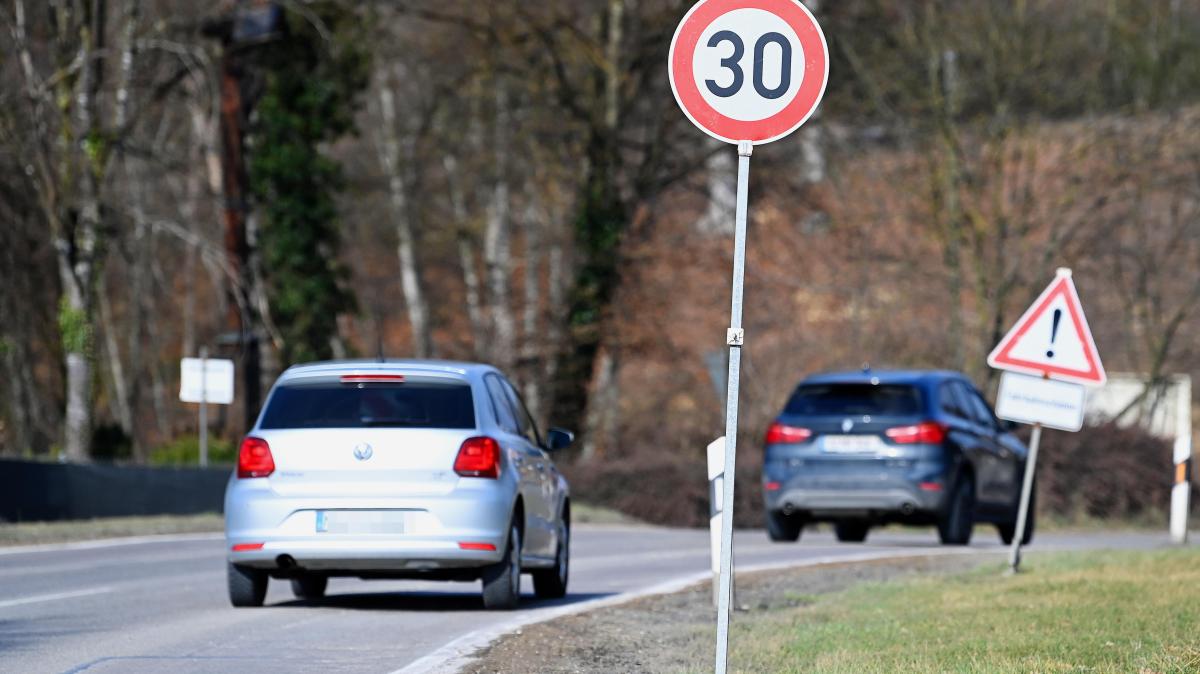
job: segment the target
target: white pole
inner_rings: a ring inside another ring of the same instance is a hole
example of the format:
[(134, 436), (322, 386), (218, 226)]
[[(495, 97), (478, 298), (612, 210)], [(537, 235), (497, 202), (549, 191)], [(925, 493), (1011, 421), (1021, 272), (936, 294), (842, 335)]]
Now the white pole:
[(738, 146), (739, 158), (735, 229), (735, 244), (732, 292), (731, 325), (727, 333), (727, 343), (730, 349), (726, 411), (726, 437), (725, 460), (722, 497), (721, 536), (721, 561), (717, 621), (716, 674), (726, 674), (728, 663), (728, 644), (732, 586), (734, 491), (736, 471), (736, 454), (741, 353), (744, 342), (744, 331), (742, 327), (744, 277), (750, 160), (754, 145), (749, 141), (741, 141)]
[(199, 462), (200, 467), (204, 468), (208, 466), (207, 390), (207, 366), (208, 352), (207, 347), (201, 347), (200, 351), (201, 369), (201, 398), (199, 410), (199, 449), (200, 453)]
[(1021, 559), (1021, 545), (1027, 523), (1030, 503), (1038, 453), (1042, 432), (1042, 427), (1040, 423), (1034, 426), (1024, 473), (1023, 483), (1017, 521), (1011, 545), (1009, 561), (1010, 573), (1018, 573)]
[(710, 496), (710, 554), (713, 586), (712, 597), (714, 607), (718, 605), (719, 595), (720, 569), (722, 495), (723, 485), (722, 473), (724, 462), (725, 438), (721, 437), (706, 447)]
[(1184, 544), (1188, 541), (1188, 521), (1190, 506), (1191, 481), (1190, 470), (1192, 457), (1191, 378), (1185, 376), (1178, 379), (1176, 423), (1177, 428), (1174, 449), (1175, 481), (1171, 497), (1170, 535), (1173, 543)]

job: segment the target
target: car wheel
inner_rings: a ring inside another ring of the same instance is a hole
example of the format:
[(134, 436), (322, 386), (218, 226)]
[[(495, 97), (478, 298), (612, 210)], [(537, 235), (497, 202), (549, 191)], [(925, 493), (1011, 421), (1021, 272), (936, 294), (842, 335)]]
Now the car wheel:
[(319, 599), (325, 596), (328, 583), (328, 577), (323, 575), (310, 574), (306, 574), (291, 580), (291, 585), (293, 593), (298, 599), (307, 600), (314, 600)]
[(974, 526), (974, 509), (975, 499), (973, 478), (963, 475), (957, 481), (952, 500), (938, 524), (938, 532), (941, 543), (945, 545), (969, 545)]
[(768, 511), (766, 515), (766, 524), (769, 540), (776, 542), (795, 542), (800, 538), (803, 528), (803, 523), (797, 516), (789, 515), (776, 511)]
[[(1021, 545), (1028, 545), (1032, 542), (1035, 530), (1036, 514), (1036, 492), (1030, 495), (1030, 499), (1025, 530), (1021, 541)], [(1016, 514), (1012, 522), (998, 524), (997, 527), (1002, 542), (1006, 545), (1011, 545), (1015, 537), (1016, 525)]]
[(569, 577), (569, 555), (570, 527), (568, 522), (564, 521), (560, 526), (559, 544), (557, 550), (555, 566), (549, 569), (534, 571), (532, 575), (535, 594), (539, 599), (558, 599), (566, 596)]
[(266, 571), (238, 565), (227, 562), (228, 591), (231, 604), (235, 607), (261, 607), (264, 602), (267, 590), (269, 578)]
[(868, 535), (870, 527), (868, 523), (855, 521), (845, 521), (835, 523), (835, 532), (837, 540), (844, 543), (861, 543), (865, 541)]
[(493, 610), (513, 610), (519, 605), (521, 568), (520, 555), (521, 546), (520, 532), (515, 523), (512, 527), (504, 558), (498, 562), (485, 568), (483, 575), (483, 602), (486, 609)]

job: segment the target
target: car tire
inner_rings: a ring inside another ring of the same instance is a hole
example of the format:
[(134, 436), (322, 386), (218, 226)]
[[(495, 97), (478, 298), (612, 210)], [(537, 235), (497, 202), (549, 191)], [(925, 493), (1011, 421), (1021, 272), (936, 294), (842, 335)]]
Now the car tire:
[(483, 599), (484, 607), (489, 610), (511, 610), (517, 608), (520, 599), (521, 553), (521, 536), (519, 528), (514, 524), (511, 529), (504, 556), (500, 561), (485, 568), (483, 574)]
[(323, 575), (313, 574), (305, 574), (291, 580), (292, 591), (295, 597), (302, 600), (315, 600), (323, 598), (326, 593), (328, 582), (328, 577)]
[(766, 515), (766, 526), (769, 539), (774, 542), (795, 542), (799, 540), (803, 529), (803, 522), (794, 515), (789, 515), (776, 511), (768, 511)]
[(969, 545), (974, 527), (975, 493), (974, 480), (968, 475), (962, 475), (956, 482), (952, 499), (945, 512), (938, 522), (938, 531), (940, 540), (943, 545), (965, 546)]
[(835, 534), (838, 541), (844, 543), (861, 543), (865, 541), (868, 535), (871, 526), (867, 522), (849, 521), (835, 523)]
[[(1036, 513), (1036, 491), (1030, 497), (1030, 501), (1028, 510), (1025, 530), (1021, 541), (1021, 545), (1029, 545), (1032, 541), (1035, 533)], [(1011, 522), (998, 524), (997, 525), (998, 532), (1002, 542), (1006, 545), (1011, 545), (1014, 539), (1017, 525), (1016, 520), (1017, 516), (1014, 513), (1014, 518)]]
[(235, 607), (244, 608), (261, 607), (265, 600), (269, 579), (267, 572), (263, 570), (242, 566), (227, 562), (228, 593), (231, 604)]
[(566, 596), (569, 577), (569, 557), (570, 527), (569, 522), (564, 521), (560, 526), (559, 544), (557, 550), (555, 567), (534, 571), (532, 575), (535, 594), (538, 599), (558, 599)]

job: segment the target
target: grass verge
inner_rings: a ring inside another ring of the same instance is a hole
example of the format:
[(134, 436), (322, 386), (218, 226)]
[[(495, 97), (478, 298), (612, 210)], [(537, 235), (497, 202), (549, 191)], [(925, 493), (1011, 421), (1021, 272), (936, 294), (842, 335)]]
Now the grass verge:
[(84, 541), (134, 536), (218, 532), (223, 530), (224, 517), (219, 514), (202, 514), (190, 516), (162, 516), (109, 518), (56, 522), (0, 523), (0, 546), (30, 545)]
[(733, 664), (736, 671), (848, 673), (889, 672), (1200, 672), (1200, 552), (1193, 549), (1155, 552), (1068, 553), (1033, 557), (1025, 572), (1015, 577), (1002, 576), (995, 565), (947, 578), (919, 578), (901, 582), (859, 585), (841, 593), (826, 596), (810, 607), (751, 614), (735, 622)]

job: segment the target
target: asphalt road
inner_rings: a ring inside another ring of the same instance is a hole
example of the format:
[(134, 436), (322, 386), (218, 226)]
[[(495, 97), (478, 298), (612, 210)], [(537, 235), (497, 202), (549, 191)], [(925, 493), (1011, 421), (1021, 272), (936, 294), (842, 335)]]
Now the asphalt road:
[[(453, 641), (566, 609), (562, 605), (614, 597), (701, 574), (709, 567), (707, 531), (579, 525), (574, 534), (571, 596), (559, 602), (538, 602), (528, 594), (521, 610), (507, 614), (482, 611), (478, 584), (332, 580), (327, 599), (313, 604), (294, 600), (286, 583), (273, 581), (265, 609), (231, 609), (226, 599), (223, 540), (215, 537), (95, 547), (0, 552), (0, 672), (40, 673), (85, 672), (91, 674), (169, 672), (360, 672), (378, 674), (425, 667)], [(837, 545), (828, 534), (807, 535), (799, 545), (771, 545), (762, 532), (738, 532), (736, 562), (742, 568), (818, 559), (945, 551), (931, 533), (877, 532), (866, 545)], [(1160, 547), (1167, 544), (1165, 534), (1120, 534), (1041, 535), (1032, 550)], [(973, 549), (1003, 553), (997, 539), (981, 535)]]

